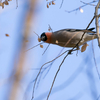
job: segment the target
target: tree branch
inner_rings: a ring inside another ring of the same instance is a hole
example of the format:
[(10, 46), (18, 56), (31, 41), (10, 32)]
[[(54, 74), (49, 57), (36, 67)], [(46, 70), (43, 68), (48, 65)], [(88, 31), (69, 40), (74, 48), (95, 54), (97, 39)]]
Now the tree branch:
[[(64, 52), (63, 53), (52, 60), (48, 62), (47, 62), (41, 66), (41, 67), (34, 81), (36, 81), (34, 83), (32, 96), (31, 100), (33, 100), (34, 96), (34, 92), (37, 80), (43, 68), (43, 66), (44, 66), (49, 63), (52, 62), (67, 52), (71, 51), (69, 50), (67, 50)], [(77, 51), (75, 50), (77, 49), (73, 50), (73, 51)]]
[(97, 22), (99, 22), (98, 9), (100, 5), (100, 0), (99, 1), (96, 7), (95, 8), (95, 16), (96, 18), (95, 19), (96, 29), (98, 42), (98, 46), (100, 47), (100, 41), (99, 28), (99, 23)]
[(65, 10), (65, 12), (70, 13), (76, 11), (81, 9), (79, 8), (82, 8), (90, 4), (97, 2), (98, 1), (93, 1), (91, 2), (87, 3), (89, 4), (85, 4), (75, 9), (69, 11)]
[(55, 81), (59, 71), (60, 71), (60, 69), (67, 56), (68, 56), (70, 51), (69, 51), (66, 56), (65, 56), (58, 69), (53, 80), (52, 85), (50, 89), (49, 93), (46, 100), (48, 100), (48, 99), (50, 95)]
[[(82, 2), (84, 4), (93, 6), (97, 6), (95, 5), (90, 3), (86, 3), (82, 1), (79, 2)], [(94, 1), (93, 0), (93, 2), (94, 2)]]
[(62, 0), (62, 2), (60, 6), (60, 9), (62, 7), (64, 0)]
[(19, 96), (18, 98), (19, 93), (19, 89), (21, 88), (19, 88), (22, 78), (24, 77), (24, 73), (23, 73), (26, 57), (26, 55), (24, 51), (26, 49), (27, 45), (25, 41), (30, 34), (29, 34), (33, 23), (32, 22), (32, 21), (35, 16), (34, 11), (36, 3), (36, 0), (30, 0), (29, 3), (30, 3), (29, 6), (30, 7), (27, 11), (26, 9), (26, 16), (23, 16), (24, 19), (26, 17), (25, 23), (23, 24), (24, 26), (24, 30), (25, 28), (24, 33), (23, 35), (21, 30), (22, 41), (19, 42), (22, 44), (20, 48), (20, 51), (18, 56), (20, 57), (18, 58), (19, 60), (18, 64), (16, 66), (16, 58), (15, 61), (15, 66), (13, 66), (14, 68), (12, 72), (13, 74), (14, 72), (14, 75), (12, 79), (11, 86), (11, 88), (9, 92), (10, 93), (9, 98), (9, 100), (18, 100)]

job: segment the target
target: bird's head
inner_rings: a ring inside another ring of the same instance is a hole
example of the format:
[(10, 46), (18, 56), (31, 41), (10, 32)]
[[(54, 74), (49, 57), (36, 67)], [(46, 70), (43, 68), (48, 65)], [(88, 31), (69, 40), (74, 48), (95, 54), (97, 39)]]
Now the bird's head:
[(41, 41), (43, 41), (47, 43), (51, 43), (51, 37), (52, 33), (50, 32), (43, 32), (40, 37)]

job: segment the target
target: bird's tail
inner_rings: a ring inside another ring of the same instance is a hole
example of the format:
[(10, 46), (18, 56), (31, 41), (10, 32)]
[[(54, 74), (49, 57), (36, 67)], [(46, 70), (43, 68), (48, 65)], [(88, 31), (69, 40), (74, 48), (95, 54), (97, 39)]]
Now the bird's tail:
[(88, 33), (85, 39), (87, 39), (84, 41), (89, 41), (97, 38), (97, 35), (93, 33), (89, 33), (89, 35)]

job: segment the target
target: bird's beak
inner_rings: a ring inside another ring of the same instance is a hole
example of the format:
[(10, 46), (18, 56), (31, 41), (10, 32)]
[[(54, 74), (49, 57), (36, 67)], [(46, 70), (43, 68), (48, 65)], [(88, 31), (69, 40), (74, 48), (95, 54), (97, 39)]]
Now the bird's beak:
[(41, 38), (38, 37), (38, 42), (41, 42)]

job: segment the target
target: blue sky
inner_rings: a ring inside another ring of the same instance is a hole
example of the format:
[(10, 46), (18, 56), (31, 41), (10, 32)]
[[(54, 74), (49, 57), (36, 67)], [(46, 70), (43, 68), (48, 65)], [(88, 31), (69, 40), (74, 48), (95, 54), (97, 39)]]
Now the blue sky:
[[(88, 42), (89, 46), (87, 48), (85, 52), (81, 53), (81, 51), (78, 51), (78, 55), (76, 56), (77, 52), (73, 52), (73, 54), (68, 56), (64, 62), (58, 74), (51, 94), (49, 100), (97, 100), (100, 94), (100, 82), (94, 61), (92, 46), (92, 41)], [(8, 80), (13, 69), (15, 61), (18, 61), (18, 55), (17, 55), (21, 45), (21, 41), (24, 28), (25, 13), (28, 8), (28, 1), (26, 0), (20, 0), (22, 1), (18, 1), (18, 7), (16, 10), (16, 2), (11, 0), (10, 4), (3, 9), (0, 6), (0, 46), (1, 44), (0, 51), (0, 63), (1, 67), (0, 74), (0, 100), (7, 100), (9, 96), (9, 89), (11, 89), (11, 84), (9, 80)], [(38, 44), (37, 36), (32, 32), (35, 31), (40, 36), (42, 32), (47, 32), (48, 30), (48, 24), (52, 27), (53, 31), (56, 31), (61, 29), (70, 28), (81, 29), (85, 29), (90, 21), (94, 15), (95, 7), (89, 5), (83, 8), (83, 13), (82, 13), (78, 10), (74, 12), (70, 13), (65, 12), (65, 9), (69, 11), (79, 7), (83, 4), (79, 1), (81, 0), (74, 1), (76, 0), (64, 0), (63, 4), (61, 9), (59, 9), (60, 6), (62, 1), (61, 0), (55, 1), (55, 5), (51, 5), (48, 9), (46, 6), (47, 2), (46, 0), (39, 0), (36, 7), (35, 12), (35, 17), (33, 20), (32, 29), (31, 29), (27, 44), (28, 45), (27, 49), (28, 49), (37, 44)], [(34, 82), (32, 82), (35, 78), (39, 70), (35, 70), (35, 68), (39, 68), (45, 63), (55, 58), (59, 53), (62, 49), (63, 48), (56, 45), (52, 45), (52, 43), (43, 56), (42, 54), (44, 51), (48, 44), (44, 43), (43, 48), (37, 47), (31, 50), (26, 53), (26, 58), (24, 66), (24, 70), (25, 74), (21, 81), (19, 88), (19, 92), (17, 100), (31, 100), (32, 90)], [(65, 54), (59, 58), (55, 61), (54, 62), (50, 70), (46, 76), (45, 75), (48, 70), (45, 70), (41, 77), (41, 80), (37, 82), (39, 82), (38, 86), (35, 90), (35, 96), (34, 100), (46, 100), (46, 98), (50, 89), (53, 79), (58, 68), (61, 62), (66, 54)], [(100, 55), (100, 51), (99, 49), (97, 40), (93, 40), (95, 56), (96, 61), (98, 69), (99, 73), (100, 71), (100, 67), (99, 69), (100, 63), (99, 64)], [(95, 21), (93, 21), (93, 22), (90, 27), (90, 28), (95, 27)], [(7, 32), (10, 36), (8, 37), (4, 36)], [(91, 0), (84, 0), (84, 2), (91, 2)], [(63, 52), (68, 49), (70, 48), (64, 48)]]

